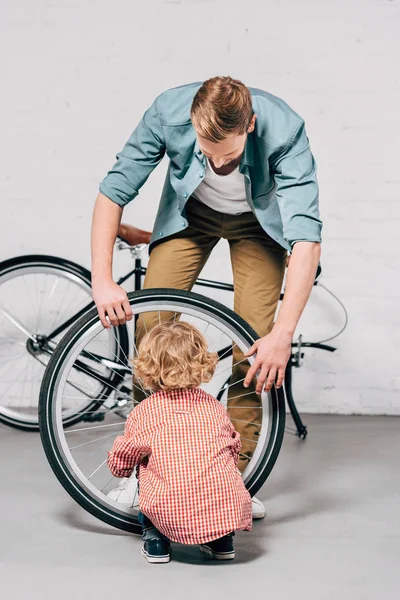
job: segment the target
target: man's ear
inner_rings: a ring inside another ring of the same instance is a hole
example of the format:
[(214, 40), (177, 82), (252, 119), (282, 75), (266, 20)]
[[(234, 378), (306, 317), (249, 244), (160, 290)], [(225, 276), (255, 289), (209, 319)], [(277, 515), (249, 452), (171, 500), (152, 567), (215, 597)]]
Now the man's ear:
[(249, 126), (247, 130), (248, 133), (252, 133), (250, 132), (254, 131), (256, 118), (257, 118), (257, 115), (254, 113), (250, 122)]

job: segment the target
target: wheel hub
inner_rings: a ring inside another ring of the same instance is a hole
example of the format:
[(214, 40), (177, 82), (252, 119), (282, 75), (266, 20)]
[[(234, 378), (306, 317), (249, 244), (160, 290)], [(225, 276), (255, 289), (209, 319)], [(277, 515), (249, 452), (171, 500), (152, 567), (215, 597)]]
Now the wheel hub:
[(26, 346), (28, 351), (31, 355), (36, 356), (44, 354), (49, 347), (46, 336), (35, 334), (34, 339), (28, 338)]

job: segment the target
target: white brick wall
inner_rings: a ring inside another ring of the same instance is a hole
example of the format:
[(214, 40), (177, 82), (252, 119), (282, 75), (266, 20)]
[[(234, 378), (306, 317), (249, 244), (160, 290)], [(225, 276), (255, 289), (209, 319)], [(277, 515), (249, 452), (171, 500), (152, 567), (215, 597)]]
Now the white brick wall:
[[(308, 351), (304, 368), (295, 371), (295, 397), (302, 411), (400, 414), (399, 352), (400, 348), (399, 286), (396, 269), (399, 263), (400, 185), (399, 165), (400, 113), (400, 2), (396, 0), (274, 1), (150, 0), (140, 3), (123, 0), (114, 5), (104, 0), (64, 1), (16, 0), (3, 4), (0, 25), (1, 92), (0, 97), (0, 196), (2, 209), (0, 259), (32, 252), (54, 253), (90, 266), (89, 240), (92, 208), (98, 185), (149, 103), (163, 89), (221, 74), (229, 74), (284, 98), (305, 118), (312, 147), (318, 163), (324, 231), (322, 282), (340, 296), (349, 311), (349, 328), (333, 344), (339, 346), (335, 355)], [(337, 304), (321, 289), (315, 289), (297, 330), (309, 341), (329, 337), (341, 327), (343, 317)], [(151, 229), (166, 167), (162, 162), (134, 202), (125, 211), (124, 219)], [(221, 242), (204, 274), (226, 277), (228, 254), (226, 245)], [(116, 256), (115, 275), (129, 266), (125, 258)]]

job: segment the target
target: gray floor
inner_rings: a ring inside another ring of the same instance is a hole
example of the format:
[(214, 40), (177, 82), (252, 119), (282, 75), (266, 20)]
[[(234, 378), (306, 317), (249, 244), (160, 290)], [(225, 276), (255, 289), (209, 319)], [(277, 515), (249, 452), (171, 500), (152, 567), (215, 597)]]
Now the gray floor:
[(387, 417), (308, 416), (304, 417), (310, 432), (308, 440), (303, 443), (288, 433), (276, 467), (258, 496), (267, 503), (268, 516), (265, 520), (256, 522), (251, 533), (239, 533), (236, 538), (237, 557), (236, 562), (222, 565), (210, 563), (195, 547), (173, 546), (173, 561), (166, 565), (148, 565), (140, 555), (140, 539), (107, 526), (86, 513), (69, 498), (52, 473), (41, 448), (39, 436), (10, 429), (0, 424), (1, 478), (1, 597), (21, 600), (78, 598), (115, 599), (121, 598), (175, 600), (251, 598), (330, 600), (388, 600), (400, 598), (400, 479), (399, 475), (400, 419)]

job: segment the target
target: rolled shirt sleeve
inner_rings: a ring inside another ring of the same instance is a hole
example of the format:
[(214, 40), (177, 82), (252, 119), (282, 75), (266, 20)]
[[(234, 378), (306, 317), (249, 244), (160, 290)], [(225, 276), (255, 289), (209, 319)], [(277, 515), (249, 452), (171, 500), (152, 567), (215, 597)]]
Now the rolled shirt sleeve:
[(144, 184), (153, 170), (162, 159), (165, 153), (165, 140), (159, 110), (160, 95), (147, 110), (120, 153), (116, 155), (117, 161), (100, 184), (99, 188), (101, 193), (120, 206), (126, 205), (138, 195), (140, 189)]
[(234, 429), (233, 428), (232, 436), (233, 442), (230, 447), (231, 452), (235, 462), (235, 464), (237, 464), (239, 460), (240, 452), (242, 445), (239, 432), (238, 432)]
[(143, 418), (141, 418), (142, 411), (138, 411), (139, 405), (131, 412), (126, 421), (124, 434), (116, 438), (111, 449), (107, 455), (107, 463), (110, 470), (114, 476), (119, 478), (126, 477), (130, 477), (135, 466), (151, 453), (151, 448), (147, 442), (144, 427)]
[(242, 450), (242, 445), (240, 435), (240, 433), (236, 430), (231, 421), (228, 413), (223, 409), (225, 412), (224, 417), (225, 421), (224, 424), (228, 433), (229, 439), (229, 449), (234, 459), (235, 464), (237, 464), (239, 459), (240, 453), (241, 448)]
[(302, 121), (292, 137), (285, 150), (271, 165), (276, 185), (276, 194), (283, 225), (283, 236), (291, 247), (298, 241), (306, 241), (321, 242), (322, 223), (319, 213), (319, 191), (316, 173), (316, 166), (314, 158), (310, 149), (309, 142), (305, 129), (304, 121)]

